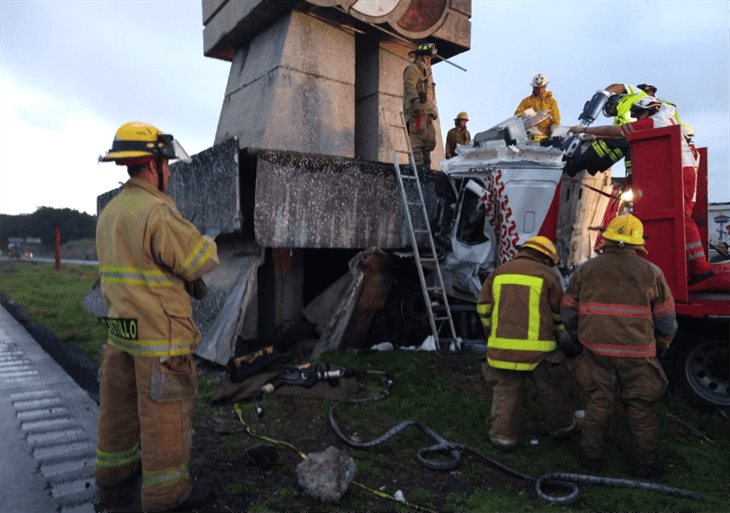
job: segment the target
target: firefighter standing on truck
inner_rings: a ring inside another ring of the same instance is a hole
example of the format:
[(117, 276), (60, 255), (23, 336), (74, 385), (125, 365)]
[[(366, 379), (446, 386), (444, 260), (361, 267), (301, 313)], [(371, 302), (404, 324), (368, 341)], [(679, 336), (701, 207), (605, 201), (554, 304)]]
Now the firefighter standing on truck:
[(550, 80), (543, 74), (537, 74), (533, 78), (530, 84), (532, 88), (532, 94), (522, 100), (515, 111), (515, 116), (522, 116), (527, 109), (532, 109), (537, 113), (541, 111), (548, 111), (548, 117), (539, 122), (535, 127), (539, 132), (539, 135), (533, 137), (537, 140), (548, 137), (551, 133), (553, 127), (560, 124), (560, 114), (557, 102), (550, 91), (545, 90)]
[(518, 441), (525, 383), (527, 377), (531, 378), (535, 385), (543, 421), (548, 432), (557, 437), (568, 435), (577, 429), (570, 404), (570, 377), (565, 355), (558, 347), (556, 340), (564, 330), (559, 314), (559, 308), (563, 293), (558, 277), (551, 268), (559, 262), (554, 244), (547, 237), (537, 236), (527, 240), (514, 259), (500, 266), (491, 274), (482, 289), (477, 304), (477, 310), (487, 335), (487, 359), (482, 369), (486, 379), (493, 389), (489, 437), (493, 445), (502, 450), (514, 449)]
[(435, 98), (435, 86), (432, 78), (431, 61), (436, 52), (436, 46), (432, 43), (423, 43), (408, 54), (414, 57), (414, 61), (405, 68), (403, 76), (403, 112), (416, 165), (430, 167), (430, 154), (436, 146), (436, 135), (434, 122), (438, 117)]
[(166, 193), (170, 177), (168, 160), (180, 158), (187, 159), (187, 154), (173, 137), (146, 123), (131, 122), (123, 125), (117, 130), (111, 149), (99, 160), (127, 166), (130, 177), (119, 194), (104, 208), (99, 217), (96, 235), (101, 287), (110, 315), (102, 320), (109, 329), (102, 365), (95, 479), (102, 491), (119, 489), (136, 477), (141, 465), (142, 479), (141, 501), (144, 511), (185, 511), (201, 507), (216, 498), (209, 486), (192, 486), (189, 469), (194, 401), (197, 389), (196, 370), (193, 354), (201, 335), (193, 321), (190, 293), (200, 294), (204, 286), (201, 277), (219, 265), (216, 244), (182, 217)]
[(605, 230), (599, 255), (579, 266), (571, 279), (561, 305), (561, 316), (569, 333), (585, 347), (576, 364), (576, 378), (589, 397), (580, 440), (580, 460), (591, 472), (601, 472), (604, 461), (604, 438), (615, 400), (622, 401), (631, 432), (636, 476), (646, 478), (663, 473), (664, 466), (658, 455), (660, 443), (659, 426), (653, 410), (653, 403), (661, 397), (667, 387), (667, 379), (657, 359), (657, 348), (667, 349), (677, 329), (673, 298), (662, 271), (656, 266), (640, 257), (638, 253), (646, 253), (642, 222), (634, 216), (629, 214), (616, 217)]
[[(684, 137), (680, 137), (681, 149), (684, 207), (685, 247), (689, 280), (689, 284), (697, 283), (714, 275), (712, 268), (707, 260), (698, 227), (692, 216), (696, 199), (698, 155), (694, 153)], [(677, 124), (675, 107), (668, 103), (663, 103), (651, 96), (644, 96), (631, 107), (631, 115), (638, 120), (622, 125), (586, 127), (579, 125), (570, 128), (570, 132), (577, 133), (584, 133), (601, 137), (615, 137), (624, 138), (633, 132), (669, 126)]]
[(469, 119), (467, 112), (460, 112), (454, 120), (455, 126), (454, 128), (450, 129), (447, 135), (445, 147), (445, 158), (449, 159), (457, 155), (455, 152), (457, 145), (466, 145), (471, 143), (471, 136), (467, 128), (467, 123)]

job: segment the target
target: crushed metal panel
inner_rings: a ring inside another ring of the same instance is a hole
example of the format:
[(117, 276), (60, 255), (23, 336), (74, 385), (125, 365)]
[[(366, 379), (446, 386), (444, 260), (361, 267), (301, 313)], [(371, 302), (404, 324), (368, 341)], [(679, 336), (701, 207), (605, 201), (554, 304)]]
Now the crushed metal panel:
[(192, 163), (177, 162), (171, 165), (172, 178), (169, 185), (168, 195), (173, 199), (184, 218), (191, 221), (202, 233), (214, 228), (225, 234), (239, 232), (242, 228), (241, 204), (239, 179), (238, 142), (234, 137), (192, 156)]
[[(257, 243), (266, 247), (301, 248), (402, 248), (411, 246), (393, 165), (318, 155), (266, 150), (258, 153), (254, 225)], [(438, 172), (420, 173), (426, 206), (431, 219), (436, 219), (440, 202), (451, 201), (452, 192), (446, 176)]]
[(255, 312), (257, 271), (263, 260), (263, 250), (237, 241), (230, 242), (218, 242), (218, 248), (221, 265), (203, 278), (210, 293), (201, 301), (193, 301), (193, 310), (195, 321), (204, 336), (196, 349), (196, 355), (224, 366), (234, 354), (236, 341), (245, 324), (249, 325), (256, 320), (251, 318), (251, 311)]

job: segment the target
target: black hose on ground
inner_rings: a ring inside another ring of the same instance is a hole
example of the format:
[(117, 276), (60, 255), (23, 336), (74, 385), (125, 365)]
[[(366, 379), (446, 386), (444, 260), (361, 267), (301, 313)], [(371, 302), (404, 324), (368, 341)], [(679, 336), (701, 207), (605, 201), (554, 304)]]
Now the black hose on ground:
[[(617, 487), (637, 488), (699, 500), (706, 499), (702, 495), (686, 490), (667, 485), (652, 482), (572, 473), (552, 472), (544, 474), (536, 478), (512, 468), (484, 455), (470, 447), (448, 441), (420, 422), (409, 420), (402, 421), (377, 438), (366, 442), (352, 439), (344, 434), (336, 420), (334, 413), (336, 408), (344, 404), (357, 404), (384, 399), (389, 395), (393, 382), (391, 376), (387, 375), (384, 392), (374, 397), (348, 400), (333, 405), (329, 410), (328, 415), (331, 426), (339, 438), (349, 445), (356, 448), (372, 448), (392, 438), (410, 426), (414, 426), (436, 441), (436, 444), (419, 450), (416, 457), (426, 468), (434, 470), (454, 470), (462, 463), (462, 453), (467, 452), (480, 458), (497, 470), (512, 477), (534, 483), (536, 494), (540, 499), (552, 504), (573, 504), (579, 497), (581, 492), (578, 483)], [(548, 493), (545, 489), (554, 489), (559, 493)], [(439, 460), (432, 457), (438, 455), (442, 456)]]

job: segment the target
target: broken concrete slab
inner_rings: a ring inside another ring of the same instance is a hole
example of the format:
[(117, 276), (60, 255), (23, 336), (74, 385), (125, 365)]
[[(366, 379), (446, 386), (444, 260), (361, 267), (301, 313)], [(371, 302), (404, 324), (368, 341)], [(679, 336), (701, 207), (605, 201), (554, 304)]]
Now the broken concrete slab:
[(249, 331), (256, 332), (257, 314), (257, 289), (256, 285), (258, 268), (263, 263), (263, 249), (237, 241), (219, 243), (218, 248), (221, 265), (203, 278), (209, 290), (209, 295), (201, 301), (193, 301), (193, 312), (196, 323), (203, 334), (202, 339), (196, 349), (196, 355), (209, 361), (225, 366), (235, 352), (236, 341), (246, 326)]
[(303, 311), (305, 318), (317, 326), (321, 336), (312, 352), (312, 358), (319, 358), (325, 351), (351, 347), (359, 347), (365, 342), (374, 316), (384, 305), (392, 285), (392, 278), (388, 270), (390, 263), (390, 257), (379, 249), (374, 248), (357, 254), (350, 262), (350, 271), (311, 302)]
[(297, 480), (306, 493), (325, 503), (337, 503), (347, 491), (356, 473), (357, 469), (354, 459), (345, 452), (330, 445), (325, 451), (309, 454), (306, 459), (299, 463), (296, 468)]
[[(359, 248), (376, 247), (388, 249), (409, 248), (410, 240), (400, 194), (392, 165), (318, 155), (279, 151), (260, 151), (257, 155), (256, 184), (256, 198), (254, 210), (254, 225), (257, 243), (265, 247), (300, 248)], [(453, 201), (453, 193), (447, 177), (439, 172), (424, 171), (419, 174), (430, 219), (435, 220), (445, 205)]]

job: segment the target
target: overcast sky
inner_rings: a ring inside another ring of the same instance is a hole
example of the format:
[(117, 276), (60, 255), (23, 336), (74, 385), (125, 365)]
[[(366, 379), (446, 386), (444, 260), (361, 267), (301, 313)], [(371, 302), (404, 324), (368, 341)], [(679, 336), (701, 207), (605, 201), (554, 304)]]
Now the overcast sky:
[[(0, 0), (0, 214), (32, 213), (39, 206), (70, 208), (95, 214), (97, 195), (117, 186), (126, 176), (124, 169), (110, 164), (97, 164), (98, 155), (108, 149), (117, 126), (132, 120), (147, 121), (175, 135), (192, 154), (212, 146), (230, 63), (203, 57), (201, 7), (200, 0), (76, 1)], [(467, 74), (441, 62), (434, 68), (438, 102), (446, 133), (456, 112), (466, 110), (472, 118), (469, 127), (473, 135), (510, 116), (521, 99), (530, 93), (529, 81), (537, 72), (547, 74), (565, 125), (575, 124), (582, 107), (595, 91), (615, 82), (634, 84), (650, 81), (659, 87), (659, 96), (677, 104), (682, 120), (694, 125), (698, 146), (710, 147), (710, 201), (730, 201), (730, 173), (728, 149), (730, 139), (729, 88), (729, 1), (513, 1), (474, 0), (472, 22), (472, 50), (453, 59), (468, 70)]]

